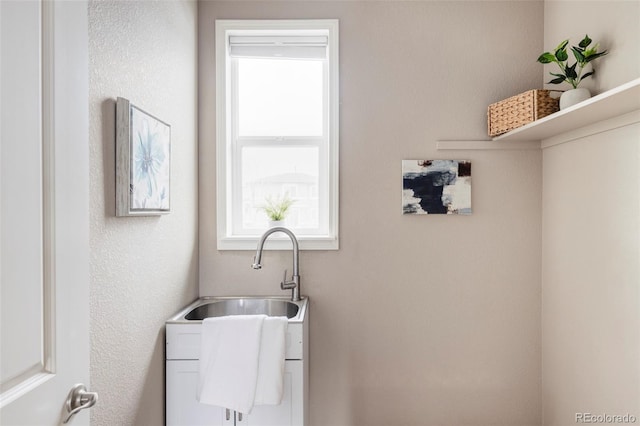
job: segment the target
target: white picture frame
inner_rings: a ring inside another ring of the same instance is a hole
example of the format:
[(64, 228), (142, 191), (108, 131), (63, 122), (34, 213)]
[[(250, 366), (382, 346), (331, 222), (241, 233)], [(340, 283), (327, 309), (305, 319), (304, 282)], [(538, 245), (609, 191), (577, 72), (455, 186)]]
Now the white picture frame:
[(116, 216), (148, 216), (161, 215), (170, 213), (171, 136), (171, 126), (163, 121), (137, 107), (124, 98), (118, 97), (116, 104)]

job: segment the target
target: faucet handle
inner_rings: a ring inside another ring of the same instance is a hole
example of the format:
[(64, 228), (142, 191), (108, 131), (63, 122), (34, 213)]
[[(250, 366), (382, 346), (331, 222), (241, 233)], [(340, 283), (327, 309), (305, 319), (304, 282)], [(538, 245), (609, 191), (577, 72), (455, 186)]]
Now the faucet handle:
[(291, 280), (287, 280), (287, 271), (285, 268), (283, 280), (281, 283), (281, 289), (284, 290), (291, 289), (295, 287), (296, 285), (295, 281)]

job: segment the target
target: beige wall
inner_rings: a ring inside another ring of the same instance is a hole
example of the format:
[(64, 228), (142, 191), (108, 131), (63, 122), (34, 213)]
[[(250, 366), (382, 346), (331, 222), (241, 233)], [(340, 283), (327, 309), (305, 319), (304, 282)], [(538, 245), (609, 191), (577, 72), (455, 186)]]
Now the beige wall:
[[(543, 378), (543, 424), (562, 426), (575, 423), (576, 413), (635, 415), (640, 422), (640, 275), (640, 175), (638, 166), (640, 158), (640, 126), (637, 112), (634, 124), (606, 131), (601, 126), (589, 136), (545, 149), (543, 155), (543, 272), (542, 276)], [(603, 46), (612, 50), (598, 65), (598, 92), (640, 77), (640, 2), (548, 2), (545, 6), (545, 41), (576, 36), (587, 27), (591, 37), (602, 41)], [(562, 19), (568, 14), (578, 18)]]
[[(311, 421), (315, 426), (378, 425), (540, 425), (540, 386), (541, 156), (540, 151), (436, 151), (437, 139), (486, 139), (486, 108), (489, 103), (540, 85), (541, 66), (522, 58), (522, 51), (538, 53), (542, 48), (543, 2), (413, 2), (233, 1), (201, 3), (199, 27), (200, 235), (200, 294), (207, 295), (286, 294), (278, 289), (282, 271), (290, 265), (290, 253), (267, 252), (260, 272), (250, 268), (253, 253), (215, 250), (215, 102), (214, 19), (221, 18), (340, 18), (341, 92), (340, 173), (340, 251), (306, 251), (301, 254), (302, 293), (311, 297)], [(473, 216), (403, 216), (401, 212), (400, 161), (413, 158), (443, 158), (470, 159), (473, 163)]]
[[(595, 95), (637, 78), (640, 74), (640, 48), (638, 42), (640, 38), (640, 1), (636, 0), (573, 1), (563, 0), (545, 0), (544, 11), (544, 50), (551, 50), (566, 38), (576, 46), (586, 33), (596, 42), (600, 42), (600, 52), (604, 49), (609, 50), (609, 54), (595, 61), (596, 74), (584, 80), (579, 86), (587, 88)], [(547, 72), (557, 72), (557, 64), (545, 65), (544, 79), (545, 83), (552, 78)], [(548, 88), (564, 90), (571, 88), (567, 83), (560, 85), (547, 85)]]
[[(164, 320), (197, 296), (197, 195), (196, 88), (197, 4), (191, 1), (163, 2), (93, 1), (89, 5), (90, 106), (91, 222), (91, 388), (99, 393), (100, 401), (91, 411), (92, 426), (117, 425), (156, 426), (164, 423)], [(161, 217), (114, 218), (115, 182), (115, 99), (119, 95), (172, 125), (172, 213)]]
[(544, 424), (562, 426), (575, 423), (575, 414), (585, 412), (597, 414), (634, 414), (640, 422), (640, 264), (640, 132), (640, 124), (632, 125), (591, 136), (544, 150), (543, 229), (543, 384)]

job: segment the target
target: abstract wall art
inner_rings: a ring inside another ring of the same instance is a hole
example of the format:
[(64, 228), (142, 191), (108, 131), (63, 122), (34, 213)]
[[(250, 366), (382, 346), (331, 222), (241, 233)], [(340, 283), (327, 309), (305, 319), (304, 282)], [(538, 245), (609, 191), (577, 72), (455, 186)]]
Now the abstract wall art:
[(472, 213), (471, 204), (471, 162), (462, 160), (402, 160), (403, 194), (402, 198), (403, 214), (451, 214), (468, 215)]
[(170, 212), (170, 174), (171, 138), (170, 125), (160, 120), (131, 104), (127, 99), (117, 98), (116, 108), (116, 216), (144, 216), (165, 214)]

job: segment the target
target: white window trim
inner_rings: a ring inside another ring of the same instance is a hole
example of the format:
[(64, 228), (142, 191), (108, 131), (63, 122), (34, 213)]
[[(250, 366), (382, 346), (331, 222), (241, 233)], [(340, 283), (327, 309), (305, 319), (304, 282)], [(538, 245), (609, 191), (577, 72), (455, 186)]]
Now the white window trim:
[[(255, 250), (260, 236), (233, 236), (229, 219), (232, 203), (228, 187), (231, 177), (229, 167), (231, 154), (227, 137), (231, 118), (226, 115), (229, 106), (231, 90), (228, 86), (227, 76), (230, 71), (229, 63), (226, 59), (228, 46), (227, 37), (235, 31), (240, 33), (244, 30), (267, 30), (276, 33), (291, 30), (302, 30), (317, 29), (329, 32), (328, 54), (329, 58), (329, 89), (330, 97), (329, 114), (328, 177), (329, 197), (328, 218), (329, 236), (297, 235), (300, 249), (305, 250), (339, 250), (339, 211), (338, 207), (339, 197), (338, 161), (339, 145), (339, 27), (338, 20), (216, 20), (216, 159), (217, 245), (218, 250)], [(288, 238), (278, 238), (275, 234), (266, 245), (266, 249), (285, 250), (292, 248)]]

